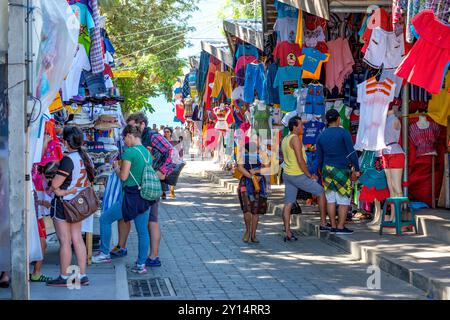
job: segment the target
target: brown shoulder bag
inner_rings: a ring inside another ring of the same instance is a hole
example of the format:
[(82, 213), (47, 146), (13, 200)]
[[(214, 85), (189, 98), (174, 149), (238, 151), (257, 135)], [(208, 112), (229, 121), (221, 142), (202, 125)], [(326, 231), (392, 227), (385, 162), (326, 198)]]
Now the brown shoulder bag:
[(98, 210), (100, 202), (97, 196), (94, 191), (92, 187), (88, 187), (83, 190), (74, 198), (70, 200), (66, 201), (63, 200), (64, 214), (68, 223), (76, 223), (81, 221), (87, 218)]

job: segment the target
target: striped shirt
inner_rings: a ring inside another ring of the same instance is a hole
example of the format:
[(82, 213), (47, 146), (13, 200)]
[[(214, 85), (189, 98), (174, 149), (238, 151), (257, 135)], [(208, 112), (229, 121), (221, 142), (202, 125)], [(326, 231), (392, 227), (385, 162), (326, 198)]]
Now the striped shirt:
[(435, 145), (440, 133), (440, 128), (435, 122), (429, 121), (428, 128), (422, 129), (417, 125), (417, 122), (413, 124), (409, 127), (409, 136), (411, 140), (416, 147), (416, 156), (423, 156), (429, 154), (436, 154), (436, 150)]
[(388, 107), (390, 103), (394, 98), (396, 84), (391, 79), (387, 78), (382, 81), (376, 81), (375, 76), (358, 85), (358, 95), (357, 102), (360, 103), (360, 121), (357, 134), (355, 148), (357, 150), (365, 150), (376, 151), (386, 148), (384, 133), (385, 129)]

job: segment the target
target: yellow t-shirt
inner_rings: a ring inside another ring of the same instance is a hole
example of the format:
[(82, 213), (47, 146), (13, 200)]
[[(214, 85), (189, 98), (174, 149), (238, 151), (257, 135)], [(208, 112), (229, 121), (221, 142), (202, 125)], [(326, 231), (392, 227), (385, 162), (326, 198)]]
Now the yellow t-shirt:
[(437, 123), (443, 126), (447, 127), (447, 119), (450, 114), (450, 71), (448, 71), (446, 75), (445, 82), (445, 88), (438, 94), (433, 94), (431, 99), (428, 105), (428, 115)]
[[(304, 174), (303, 170), (300, 167), (298, 163), (296, 155), (294, 150), (290, 145), (291, 140), (294, 136), (294, 134), (290, 134), (290, 135), (284, 138), (282, 144), (282, 149), (284, 160), (284, 172), (289, 175), (293, 175), (295, 176)], [(306, 155), (304, 147), (302, 150), (302, 154), (305, 161), (306, 161)]]

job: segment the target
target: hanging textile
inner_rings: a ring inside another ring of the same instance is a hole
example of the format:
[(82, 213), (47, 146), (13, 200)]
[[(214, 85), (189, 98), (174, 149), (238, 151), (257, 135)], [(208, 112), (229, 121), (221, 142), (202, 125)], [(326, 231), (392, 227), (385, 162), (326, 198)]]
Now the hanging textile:
[(101, 32), (100, 29), (100, 22), (99, 18), (100, 18), (99, 10), (97, 0), (90, 0), (90, 4), (93, 12), (92, 16), (93, 16), (95, 26), (91, 32), (91, 47), (90, 56), (92, 72), (95, 73), (100, 73), (104, 71), (103, 53)]

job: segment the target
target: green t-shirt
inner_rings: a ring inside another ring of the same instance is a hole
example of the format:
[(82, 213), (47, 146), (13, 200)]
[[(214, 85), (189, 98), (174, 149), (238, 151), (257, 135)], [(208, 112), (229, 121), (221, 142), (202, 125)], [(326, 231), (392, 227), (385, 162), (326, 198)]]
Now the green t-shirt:
[[(143, 171), (147, 160), (149, 163), (149, 165), (152, 165), (152, 158), (148, 150), (142, 145), (138, 145), (126, 149), (126, 150), (122, 156), (122, 160), (126, 160), (131, 162), (131, 166), (130, 171), (140, 186), (142, 181), (142, 177)], [(123, 182), (123, 186), (133, 187), (137, 185), (135, 181), (130, 174), (127, 180)], [(145, 156), (145, 161), (143, 160)]]

